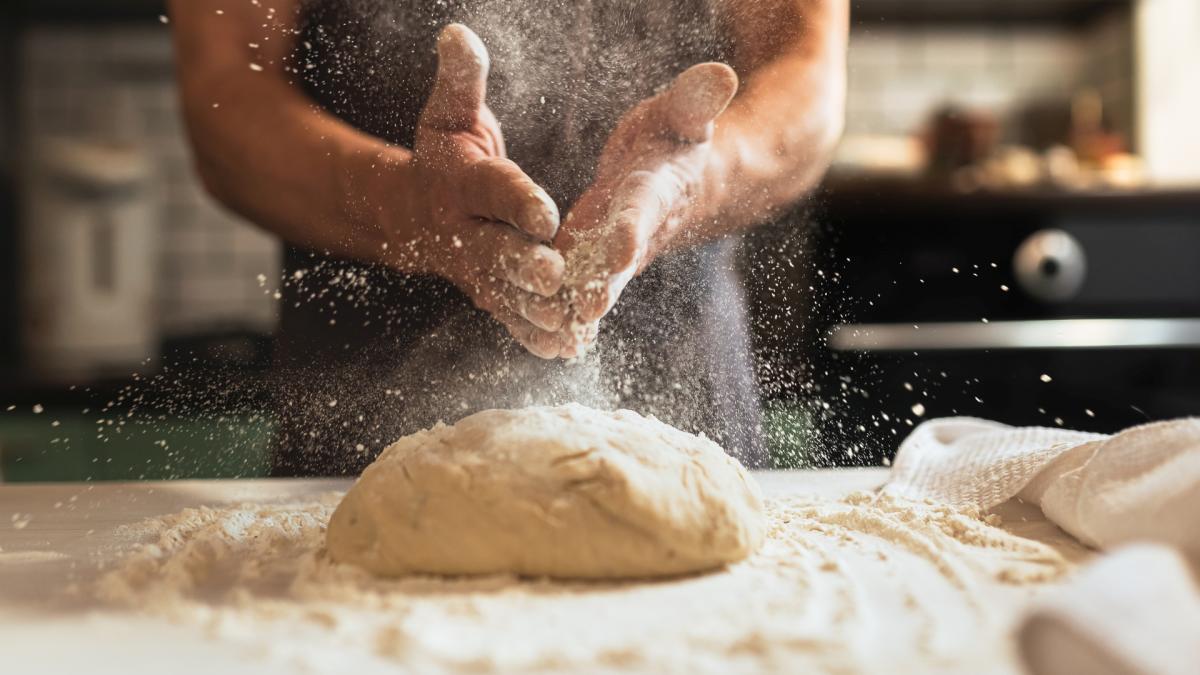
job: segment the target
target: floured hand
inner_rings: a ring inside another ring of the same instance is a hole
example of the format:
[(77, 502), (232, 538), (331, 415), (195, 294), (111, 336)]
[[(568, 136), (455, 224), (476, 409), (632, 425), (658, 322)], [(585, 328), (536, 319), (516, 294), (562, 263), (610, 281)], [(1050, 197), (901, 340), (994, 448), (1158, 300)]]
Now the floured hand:
[(665, 245), (704, 213), (707, 168), (713, 160), (712, 143), (713, 123), (737, 92), (738, 78), (732, 69), (720, 63), (697, 64), (677, 77), (667, 90), (638, 104), (621, 119), (602, 152), (594, 181), (569, 213), (554, 243), (566, 259), (566, 277), (563, 288), (554, 301), (537, 300), (530, 312), (544, 330), (556, 330), (557, 355), (564, 358), (578, 355), (596, 336), (599, 320), (612, 309), (626, 285), (662, 250)]
[[(485, 103), (489, 58), (482, 41), (464, 25), (451, 24), (438, 37), (438, 69), (435, 84), (417, 125), (412, 161), (407, 169), (414, 173), (407, 196), (385, 181), (374, 191), (381, 218), (386, 221), (390, 211), (418, 221), (420, 235), (415, 239), (396, 238), (390, 257), (417, 268), (448, 279), (471, 298), (474, 304), (499, 320), (518, 341), (535, 354), (549, 358), (559, 354), (556, 335), (540, 329), (524, 316), (561, 290), (564, 272), (563, 257), (548, 244), (558, 231), (559, 215), (553, 200), (506, 156), (499, 125)], [(408, 199), (410, 209), (387, 209), (390, 199)], [(395, 222), (390, 231), (412, 231)]]

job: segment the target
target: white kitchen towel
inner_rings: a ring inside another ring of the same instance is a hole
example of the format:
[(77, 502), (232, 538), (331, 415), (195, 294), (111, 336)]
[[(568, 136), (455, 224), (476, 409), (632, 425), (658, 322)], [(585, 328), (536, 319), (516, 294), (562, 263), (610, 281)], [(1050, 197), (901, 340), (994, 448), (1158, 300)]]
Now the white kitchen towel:
[(1048, 518), (1087, 545), (1104, 549), (1133, 540), (1154, 540), (1178, 548), (1195, 560), (1200, 560), (1200, 418), (1187, 418), (1132, 427), (1112, 436), (1059, 429), (1033, 427), (1019, 428), (973, 418), (943, 418), (923, 423), (901, 444), (885, 491), (894, 495), (989, 509), (1016, 496), (1039, 505)]
[(1132, 545), (1102, 557), (1078, 573), (1066, 585), (1035, 601), (1017, 631), (1017, 642), (1021, 656), (1030, 675), (1062, 675), (1074, 673), (1092, 675), (1193, 675), (1200, 672), (1200, 595), (1184, 561), (1174, 551), (1157, 545)]

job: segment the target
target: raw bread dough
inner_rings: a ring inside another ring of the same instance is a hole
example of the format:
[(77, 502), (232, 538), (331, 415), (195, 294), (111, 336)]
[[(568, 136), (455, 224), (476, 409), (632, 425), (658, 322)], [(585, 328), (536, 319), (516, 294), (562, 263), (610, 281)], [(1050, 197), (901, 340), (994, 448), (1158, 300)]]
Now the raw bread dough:
[(398, 576), (417, 573), (460, 575), (503, 573), (570, 578), (654, 577), (708, 570), (745, 558), (763, 542), (766, 525), (760, 489), (741, 465), (713, 442), (628, 410), (602, 412), (573, 403), (565, 406), (486, 411), (400, 439), (367, 468), (332, 515), (327, 532), (327, 549), (335, 561), (355, 564), (381, 576)]

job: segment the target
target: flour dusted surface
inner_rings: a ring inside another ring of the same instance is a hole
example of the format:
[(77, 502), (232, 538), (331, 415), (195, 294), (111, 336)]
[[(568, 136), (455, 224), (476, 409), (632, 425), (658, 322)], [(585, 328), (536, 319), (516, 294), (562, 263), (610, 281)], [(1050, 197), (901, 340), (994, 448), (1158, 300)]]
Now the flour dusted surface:
[(100, 579), (95, 590), (107, 602), (169, 617), (181, 624), (202, 626), (216, 639), (251, 644), (268, 659), (280, 659), (311, 671), (338, 671), (357, 658), (404, 665), (416, 672), (585, 671), (752, 672), (1018, 672), (1007, 631), (1025, 600), (1072, 567), (1052, 547), (1005, 532), (977, 514), (858, 492), (842, 499), (784, 495), (767, 498), (768, 533), (761, 549), (745, 561), (715, 573), (644, 583), (566, 583), (497, 576), (458, 580), (429, 577), (382, 581), (355, 567), (333, 563), (323, 549), (324, 526), (340, 495), (304, 502), (193, 509), (142, 524), (152, 543), (141, 546)]

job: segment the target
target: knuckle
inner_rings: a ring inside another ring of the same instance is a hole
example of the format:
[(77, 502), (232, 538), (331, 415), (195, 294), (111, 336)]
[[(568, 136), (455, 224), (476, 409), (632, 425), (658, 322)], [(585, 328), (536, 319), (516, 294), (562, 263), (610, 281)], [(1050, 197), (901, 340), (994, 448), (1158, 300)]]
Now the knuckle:
[(512, 160), (501, 157), (484, 157), (475, 162), (474, 167), (479, 174), (498, 178), (512, 176), (514, 172), (520, 172), (519, 168)]

